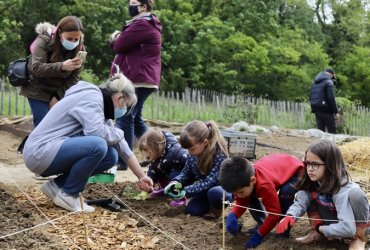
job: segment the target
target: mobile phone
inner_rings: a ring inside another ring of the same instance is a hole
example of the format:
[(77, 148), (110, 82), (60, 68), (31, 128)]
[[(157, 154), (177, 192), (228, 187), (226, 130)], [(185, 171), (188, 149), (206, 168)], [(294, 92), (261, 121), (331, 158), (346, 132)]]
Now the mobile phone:
[(82, 59), (84, 62), (86, 60), (87, 52), (85, 51), (78, 51), (77, 56), (75, 57)]

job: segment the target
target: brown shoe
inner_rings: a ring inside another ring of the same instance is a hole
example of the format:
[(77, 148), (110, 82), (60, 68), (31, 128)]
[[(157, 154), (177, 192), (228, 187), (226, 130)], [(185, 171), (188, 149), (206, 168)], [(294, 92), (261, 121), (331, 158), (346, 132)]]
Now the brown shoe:
[(325, 237), (319, 234), (319, 233), (314, 230), (311, 230), (308, 235), (307, 235), (303, 237), (296, 238), (295, 241), (302, 244), (308, 244), (316, 242), (324, 238)]
[(363, 241), (356, 237), (355, 239), (350, 242), (349, 246), (349, 250), (365, 250), (365, 248), (366, 242)]

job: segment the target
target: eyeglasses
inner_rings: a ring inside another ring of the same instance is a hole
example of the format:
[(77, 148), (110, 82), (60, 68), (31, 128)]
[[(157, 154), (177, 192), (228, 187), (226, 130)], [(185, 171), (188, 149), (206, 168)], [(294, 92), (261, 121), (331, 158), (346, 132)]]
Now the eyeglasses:
[(307, 161), (303, 161), (305, 169), (306, 167), (306, 169), (313, 168), (311, 169), (315, 171), (318, 170), (320, 166), (325, 165), (325, 163), (311, 162)]

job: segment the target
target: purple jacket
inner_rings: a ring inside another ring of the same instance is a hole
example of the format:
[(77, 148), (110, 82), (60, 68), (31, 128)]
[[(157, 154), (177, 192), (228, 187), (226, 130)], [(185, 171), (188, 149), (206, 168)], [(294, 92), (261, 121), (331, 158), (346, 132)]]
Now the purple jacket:
[(160, 21), (155, 15), (151, 14), (150, 16), (146, 16), (135, 19), (128, 25), (124, 26), (122, 32), (111, 46), (116, 54), (111, 69), (111, 75), (116, 72), (115, 64), (119, 66), (120, 69), (125, 75), (129, 79), (134, 83), (150, 83), (159, 86), (160, 82), (161, 66), (161, 35), (162, 27)]

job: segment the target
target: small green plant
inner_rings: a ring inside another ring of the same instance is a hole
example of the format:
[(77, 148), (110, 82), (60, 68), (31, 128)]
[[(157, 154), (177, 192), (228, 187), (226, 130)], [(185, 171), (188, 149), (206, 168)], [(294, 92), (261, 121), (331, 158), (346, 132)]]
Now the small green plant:
[(239, 129), (240, 133), (241, 132), (247, 131), (247, 128), (245, 126), (241, 126)]
[(257, 134), (261, 134), (265, 131), (263, 129), (259, 128), (257, 128), (256, 131)]

